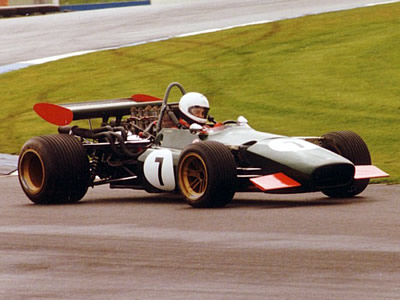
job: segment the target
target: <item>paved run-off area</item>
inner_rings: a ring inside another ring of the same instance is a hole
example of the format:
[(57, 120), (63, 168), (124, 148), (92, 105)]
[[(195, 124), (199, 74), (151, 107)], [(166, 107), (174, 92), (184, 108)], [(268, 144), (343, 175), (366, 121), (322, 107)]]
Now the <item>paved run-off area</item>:
[(251, 299), (392, 299), (400, 297), (400, 225), (399, 186), (372, 185), (359, 197), (337, 201), (324, 197), (321, 193), (294, 195), (237, 194), (232, 204), (222, 209), (192, 209), (177, 196), (164, 194), (148, 194), (142, 191), (124, 190), (112, 190), (105, 186), (92, 188), (82, 201), (74, 205), (39, 206), (31, 204), (19, 187), (17, 177), (0, 177), (1, 200), (0, 205), (0, 298), (11, 299)]

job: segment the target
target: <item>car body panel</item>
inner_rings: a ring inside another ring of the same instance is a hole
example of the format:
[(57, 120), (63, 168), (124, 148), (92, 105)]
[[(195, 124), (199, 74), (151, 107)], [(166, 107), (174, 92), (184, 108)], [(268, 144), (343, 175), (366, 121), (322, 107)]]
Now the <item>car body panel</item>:
[[(238, 119), (218, 123), (211, 119), (209, 124), (202, 126), (198, 125), (191, 128), (182, 128), (174, 115), (178, 108), (177, 102), (167, 103), (171, 87), (178, 86), (184, 95), (184, 88), (177, 83), (170, 83), (163, 99), (142, 94), (138, 94), (125, 98), (66, 104), (38, 103), (33, 108), (44, 120), (59, 126), (59, 133), (78, 137), (86, 154), (90, 158), (91, 186), (109, 183), (111, 188), (121, 188), (144, 189), (149, 192), (179, 192), (179, 182), (177, 171), (182, 153), (194, 143), (207, 143), (210, 150), (216, 141), (227, 148), (218, 148), (228, 159), (232, 154), (232, 160), (223, 161), (234, 168), (228, 172), (236, 177), (235, 191), (254, 191), (278, 193), (288, 193), (324, 191), (342, 187), (347, 188), (356, 180), (384, 177), (389, 175), (373, 165), (358, 166), (343, 156), (322, 147), (323, 137), (291, 137), (258, 131), (250, 127), (246, 119), (240, 115)], [(94, 130), (68, 126), (73, 120), (102, 118), (102, 127)], [(170, 117), (170, 122), (171, 126), (164, 125), (164, 117)], [(219, 154), (213, 153), (213, 163)]]
[(283, 137), (268, 139), (256, 143), (248, 148), (247, 151), (269, 159), (308, 175), (311, 175), (316, 168), (323, 166), (335, 164), (349, 164), (353, 165), (350, 161), (343, 157), (323, 148), (311, 143), (297, 138)]

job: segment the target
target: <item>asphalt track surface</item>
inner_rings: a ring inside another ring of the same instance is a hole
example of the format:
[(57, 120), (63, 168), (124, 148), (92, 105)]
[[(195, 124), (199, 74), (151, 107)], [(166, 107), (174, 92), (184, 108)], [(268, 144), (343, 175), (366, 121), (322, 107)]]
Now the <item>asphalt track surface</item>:
[(0, 204), (0, 299), (398, 299), (400, 295), (400, 211), (399, 200), (400, 186), (370, 185), (362, 195), (353, 199), (331, 200), (319, 193), (296, 195), (267, 195), (255, 193), (237, 194), (232, 204), (222, 209), (192, 209), (177, 196), (166, 194), (150, 194), (140, 191), (127, 190), (117, 191), (104, 186), (91, 189), (81, 202), (73, 205), (42, 206), (31, 204), (19, 187), (16, 176), (0, 177), (1, 199)]
[[(105, 186), (90, 190), (81, 202), (74, 205), (38, 206), (30, 203), (19, 187), (16, 176), (0, 176), (0, 299), (356, 299), (400, 299), (400, 186), (371, 185), (359, 198), (340, 200), (330, 200), (319, 193), (296, 195), (237, 194), (232, 204), (224, 209), (192, 209), (174, 195), (161, 195), (129, 190), (111, 190)], [(80, 51), (133, 44), (193, 32), (333, 10), (346, 9), (371, 3), (367, 1), (289, 1), (220, 1), (170, 1), (168, 5), (159, 0), (153, 6), (0, 20), (0, 65)]]

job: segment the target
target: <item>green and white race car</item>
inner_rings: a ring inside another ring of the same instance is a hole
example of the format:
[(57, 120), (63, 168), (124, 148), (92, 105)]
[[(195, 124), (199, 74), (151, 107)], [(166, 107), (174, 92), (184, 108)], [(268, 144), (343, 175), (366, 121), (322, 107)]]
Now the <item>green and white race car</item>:
[[(187, 127), (180, 124), (178, 102), (167, 102), (171, 89), (175, 87), (185, 94), (185, 89), (178, 83), (170, 83), (163, 99), (141, 94), (127, 98), (58, 105), (47, 103), (37, 103), (33, 109), (45, 120), (59, 126), (57, 134), (30, 138), (23, 146), (19, 158), (18, 170), (21, 187), (30, 200), (38, 204), (74, 203), (83, 198), (89, 187), (106, 184), (113, 188), (143, 189), (149, 192), (167, 192), (180, 193), (192, 207), (222, 207), (231, 202), (235, 192), (295, 193), (320, 191), (330, 197), (348, 198), (359, 194), (367, 187), (370, 178), (384, 177), (389, 175), (372, 165), (369, 151), (363, 140), (355, 133), (348, 131), (331, 132), (319, 137), (290, 137), (257, 131), (251, 128), (244, 117), (219, 123), (210, 118), (205, 126), (194, 123)], [(69, 125), (73, 120), (89, 119), (89, 129)], [(102, 118), (102, 125), (92, 129), (91, 120), (95, 118)]]

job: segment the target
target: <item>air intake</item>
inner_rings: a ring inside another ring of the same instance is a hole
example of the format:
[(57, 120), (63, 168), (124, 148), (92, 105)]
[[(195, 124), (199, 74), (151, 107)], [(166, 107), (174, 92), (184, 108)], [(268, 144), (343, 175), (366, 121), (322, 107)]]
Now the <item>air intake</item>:
[(350, 164), (337, 164), (321, 167), (315, 170), (312, 175), (314, 186), (318, 189), (330, 188), (340, 186), (344, 186), (348, 184), (353, 180), (354, 176), (355, 170), (354, 166)]

